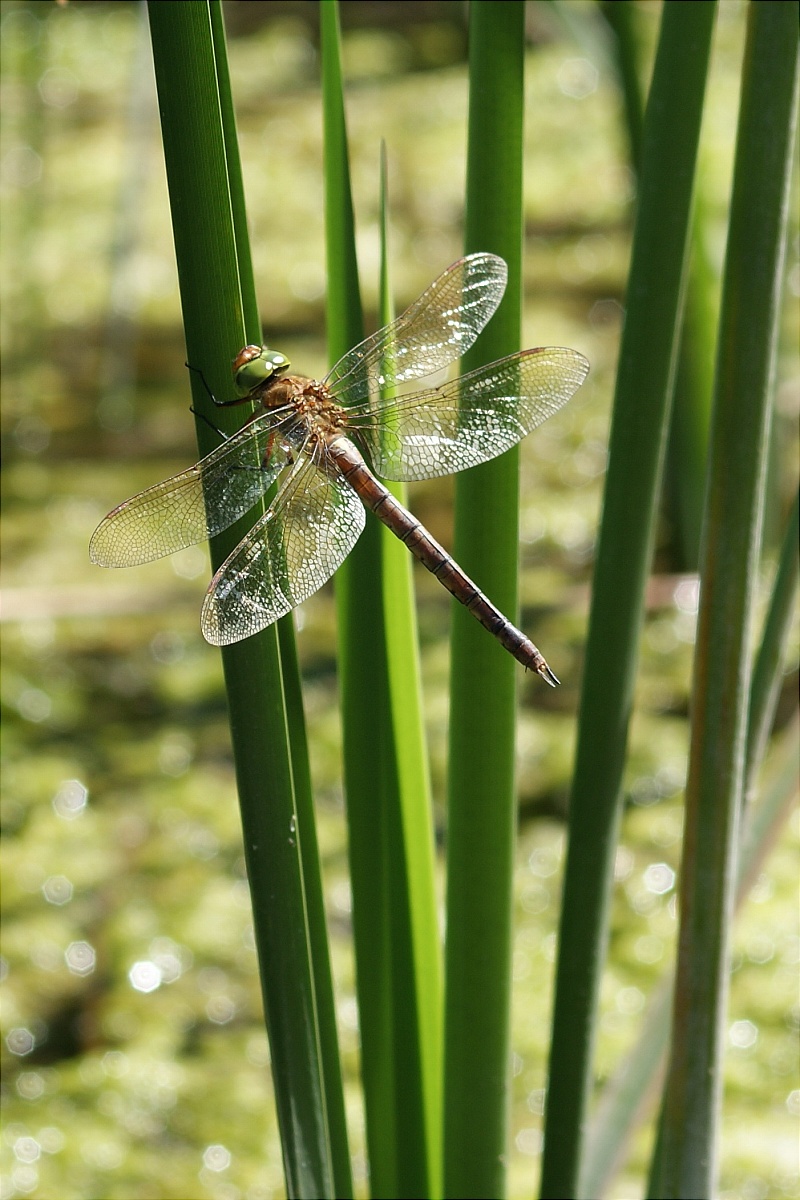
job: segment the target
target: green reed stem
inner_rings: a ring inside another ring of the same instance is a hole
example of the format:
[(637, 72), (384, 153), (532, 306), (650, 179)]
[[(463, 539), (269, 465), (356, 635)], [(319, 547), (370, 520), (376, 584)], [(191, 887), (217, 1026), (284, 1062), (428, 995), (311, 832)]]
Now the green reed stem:
[(637, 211), (613, 415), (605, 496), (595, 571), (570, 814), (570, 831), (561, 916), (541, 1187), (542, 1197), (577, 1197), (590, 1091), (599, 981), (607, 945), (607, 917), (621, 807), (621, 789), (646, 580), (650, 566), (679, 325), (696, 156), (715, 7), (713, 3), (680, 4), (670, 0), (665, 5), (644, 127)]

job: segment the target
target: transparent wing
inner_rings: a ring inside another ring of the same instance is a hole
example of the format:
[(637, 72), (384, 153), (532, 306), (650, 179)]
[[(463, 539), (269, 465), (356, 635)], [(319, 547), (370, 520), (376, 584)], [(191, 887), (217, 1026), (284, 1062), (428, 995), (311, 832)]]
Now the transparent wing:
[(498, 307), (506, 286), (507, 268), (503, 258), (480, 252), (461, 259), (446, 269), (403, 314), (344, 355), (330, 372), (324, 381), (340, 402), (347, 407), (370, 399), (377, 405), (381, 405), (380, 388), (430, 375), (463, 355), (474, 342)]
[(450, 474), (486, 461), (507, 450), (563, 406), (580, 386), (590, 367), (585, 357), (566, 347), (526, 350), (490, 364), (436, 388), (386, 403), (380, 410), (371, 410), (367, 404), (348, 414), (348, 429), (367, 452), (375, 473), (392, 480), (410, 481)]
[(277, 410), (254, 419), (194, 466), (134, 496), (110, 512), (98, 526), (90, 541), (90, 559), (99, 565), (109, 567), (131, 566), (150, 561), (203, 541), (229, 527), (261, 498), (289, 460), (280, 436), (281, 423), (287, 419), (285, 411)]
[(340, 476), (328, 476), (305, 456), (299, 459), (272, 505), (215, 574), (205, 598), (201, 618), (202, 633), (211, 644), (224, 645), (243, 640), (271, 624), (314, 593), (329, 579), (355, 544), (365, 524), (365, 509), (354, 492)]

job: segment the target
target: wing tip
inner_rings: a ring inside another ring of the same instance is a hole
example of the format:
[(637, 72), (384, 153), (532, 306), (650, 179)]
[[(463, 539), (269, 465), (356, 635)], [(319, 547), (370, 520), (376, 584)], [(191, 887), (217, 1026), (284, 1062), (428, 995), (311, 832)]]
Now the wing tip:
[(108, 568), (119, 565), (113, 553), (113, 546), (108, 544), (108, 539), (103, 536), (105, 532), (105, 523), (101, 523), (92, 536), (89, 545), (89, 559), (92, 564)]

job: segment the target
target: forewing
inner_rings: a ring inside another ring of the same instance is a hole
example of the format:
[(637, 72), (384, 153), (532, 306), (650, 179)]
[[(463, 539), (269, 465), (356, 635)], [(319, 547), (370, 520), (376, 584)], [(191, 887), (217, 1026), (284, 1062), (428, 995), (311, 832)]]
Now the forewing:
[(568, 348), (530, 349), (497, 361), (436, 388), (394, 401), (375, 413), (366, 406), (348, 416), (348, 427), (367, 452), (375, 473), (392, 480), (411, 481), (450, 474), (482, 463), (504, 452), (563, 406), (580, 386), (590, 367), (585, 357)]
[(381, 390), (393, 385), (428, 376), (462, 356), (474, 342), (498, 307), (506, 286), (507, 268), (503, 258), (480, 252), (461, 259), (447, 268), (403, 314), (344, 355), (334, 366), (324, 382), (345, 407), (369, 400), (376, 405), (382, 405)]
[(233, 643), (259, 632), (316, 592), (330, 577), (354, 546), (365, 524), (365, 509), (354, 492), (340, 476), (329, 477), (308, 458), (299, 459), (271, 507), (214, 575), (204, 602), (200, 624), (206, 640), (218, 646)]
[(251, 421), (194, 466), (134, 496), (110, 512), (98, 526), (90, 541), (90, 559), (99, 565), (109, 567), (131, 566), (154, 560), (214, 536), (231, 525), (251, 508), (264, 494), (288, 461), (280, 436), (281, 418), (271, 412)]

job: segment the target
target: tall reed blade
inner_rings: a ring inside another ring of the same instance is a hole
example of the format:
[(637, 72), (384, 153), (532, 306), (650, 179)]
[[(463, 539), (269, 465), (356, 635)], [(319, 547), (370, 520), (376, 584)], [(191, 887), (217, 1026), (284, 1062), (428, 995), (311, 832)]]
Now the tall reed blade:
[[(448, 799), (444, 1121), (444, 1193), (447, 1197), (504, 1195), (508, 1118), (512, 880), (516, 825), (515, 752), (516, 662), (458, 605), (453, 605)], [(470, 86), (465, 244), (467, 251), (492, 251), (507, 260), (510, 281), (502, 305), (464, 364), (466, 370), (519, 349), (521, 296), (524, 3), (479, 1), (470, 5)], [(515, 450), (457, 477), (454, 557), (505, 614), (516, 623), (517, 603), (519, 452)]]
[(587, 1121), (599, 982), (607, 943), (607, 915), (621, 807), (621, 789), (646, 580), (650, 566), (681, 307), (695, 165), (715, 5), (703, 1), (689, 5), (671, 2), (664, 5), (653, 77), (645, 115), (637, 211), (614, 404), (605, 495), (595, 571), (570, 812), (570, 832), (561, 915), (541, 1184), (542, 1197), (578, 1197), (580, 1163)]
[(681, 926), (673, 1011), (673, 1034), (658, 1161), (649, 1194), (666, 1199), (716, 1195), (723, 1035), (727, 1002), (729, 937), (736, 873), (737, 834), (744, 789), (748, 693), (752, 668), (749, 642), (760, 553), (770, 407), (786, 238), (791, 161), (797, 116), (798, 63), (796, 9), (770, 1), (750, 5), (722, 304), (704, 535), (681, 888)]
[[(256, 939), (288, 1196), (310, 1198), (340, 1196), (341, 1174), (335, 1178), (330, 1146), (326, 1088), (342, 1089), (334, 1054), (329, 1078), (324, 1078), (320, 1050), (318, 1000), (311, 960), (309, 923), (303, 865), (311, 862), (307, 848), (301, 857), (300, 845), (308, 832), (295, 807), (292, 755), (275, 629), (222, 650)], [(242, 264), (247, 248), (233, 110), (224, 60), (225, 50), (218, 4), (149, 4), (149, 10), (182, 305), (196, 411), (207, 414), (210, 403), (198, 372), (217, 396), (231, 394), (230, 362), (244, 343), (261, 341), (250, 266)], [(212, 561), (218, 565), (247, 530), (247, 517), (212, 541)], [(200, 420), (197, 435), (204, 451), (219, 441)], [(212, 417), (231, 425), (231, 410), (220, 409)], [(332, 1005), (330, 984), (323, 1000)], [(316, 913), (316, 929), (325, 924)]]
[[(433, 876), (432, 824), (419, 707), (419, 685), (408, 551), (370, 515), (363, 534), (336, 577), (339, 659), (355, 951), (370, 1184), (374, 1196), (438, 1196), (439, 1192), (440, 967)], [(328, 284), (328, 344), (332, 363), (363, 336), (357, 272), (336, 3), (326, 0), (321, 6)]]

